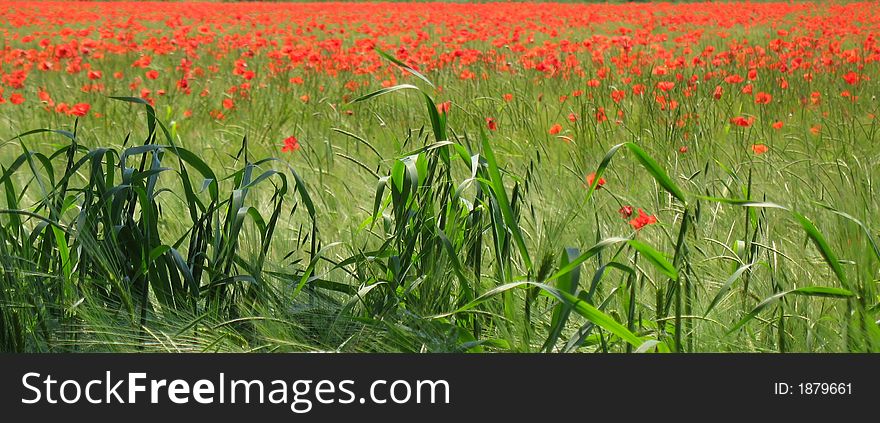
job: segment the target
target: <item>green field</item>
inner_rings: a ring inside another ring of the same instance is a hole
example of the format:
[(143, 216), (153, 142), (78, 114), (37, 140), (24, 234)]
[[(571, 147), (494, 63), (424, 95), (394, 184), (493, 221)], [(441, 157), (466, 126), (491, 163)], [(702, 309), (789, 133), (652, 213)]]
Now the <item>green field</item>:
[[(638, 352), (840, 352), (880, 350), (880, 231), (880, 161), (876, 96), (880, 72), (875, 60), (848, 64), (838, 52), (860, 46), (877, 21), (855, 7), (857, 35), (841, 35), (834, 64), (810, 77), (760, 68), (760, 77), (732, 86), (722, 76), (748, 74), (748, 59), (713, 65), (714, 79), (702, 80), (708, 69), (691, 66), (658, 73), (648, 60), (655, 45), (681, 53), (675, 38), (701, 28), (707, 33), (689, 46), (695, 56), (710, 46), (720, 52), (734, 44), (767, 46), (783, 26), (825, 48), (825, 34), (797, 29), (798, 16), (822, 16), (822, 8), (746, 27), (731, 25), (720, 38), (706, 22), (662, 23), (653, 31), (672, 35), (637, 47), (642, 73), (598, 77), (595, 62), (580, 75), (550, 77), (511, 58), (513, 71), (499, 71), (498, 64), (476, 61), (465, 67), (477, 77), (463, 80), (460, 66), (414, 71), (388, 53), (376, 78), (295, 70), (264, 78), (273, 61), (264, 51), (247, 58), (247, 68), (259, 70), (246, 96), (223, 90), (240, 83), (234, 63), (247, 45), (199, 47), (200, 60), (218, 70), (192, 82), (192, 95), (174, 89), (181, 53), (156, 54), (149, 68), (162, 71), (158, 79), (131, 88), (137, 50), (90, 60), (103, 71), (102, 90), (83, 94), (84, 73), (32, 71), (24, 88), (4, 90), (26, 93), (23, 105), (0, 104), (0, 350), (5, 351), (75, 351)], [(589, 40), (593, 34), (614, 35), (621, 23), (610, 19), (585, 29), (537, 30), (533, 46), (565, 39)], [(52, 103), (88, 101), (91, 110), (82, 117), (54, 112), (37, 98), (38, 90), (52, 94)], [(23, 46), (20, 36), (35, 29), (2, 25), (5, 51)], [(131, 39), (143, 46), (152, 35), (171, 32), (160, 21), (144, 19), (148, 31)], [(491, 36), (462, 44), (473, 51), (494, 51)], [(224, 31), (240, 35), (263, 28), (229, 24)], [(640, 208), (657, 223), (633, 225)], [(861, 82), (848, 84), (841, 76), (855, 69)], [(666, 100), (661, 92), (662, 80), (676, 82)], [(299, 141), (295, 151), (281, 151), (290, 135)], [(478, 31), (479, 23), (469, 17), (458, 27)], [(327, 25), (352, 28), (364, 22), (333, 21)], [(617, 50), (607, 49), (603, 60), (611, 67)], [(321, 36), (340, 39), (347, 48), (355, 43), (344, 35)], [(7, 53), (4, 76), (16, 68)], [(772, 93), (765, 105), (753, 94)], [(724, 86), (724, 96), (713, 98), (714, 87)], [(626, 92), (622, 101), (611, 101), (615, 91)], [(644, 95), (633, 94), (637, 84), (648, 88)], [(429, 43), (447, 34), (437, 28)], [(753, 12), (772, 14), (771, 5)], [(587, 64), (589, 52), (576, 53)], [(303, 84), (289, 81), (302, 73)]]

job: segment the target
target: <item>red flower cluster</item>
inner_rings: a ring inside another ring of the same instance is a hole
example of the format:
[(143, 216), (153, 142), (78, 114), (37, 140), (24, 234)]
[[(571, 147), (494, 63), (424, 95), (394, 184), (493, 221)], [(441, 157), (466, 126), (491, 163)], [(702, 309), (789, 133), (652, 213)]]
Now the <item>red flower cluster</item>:
[[(549, 77), (578, 82), (577, 88), (563, 98), (594, 103), (596, 122), (623, 120), (623, 110), (639, 109), (628, 102), (654, 102), (661, 111), (675, 111), (686, 98), (699, 97), (724, 101), (747, 100), (765, 106), (794, 86), (796, 78), (807, 82), (823, 77), (851, 87), (843, 97), (852, 102), (862, 101), (858, 93), (880, 59), (880, 24), (878, 3), (758, 3), (545, 4), (365, 3), (354, 9), (342, 3), (301, 3), (293, 7), (280, 3), (199, 3), (81, 2), (74, 8), (65, 2), (0, 1), (3, 47), (0, 53), (0, 88), (8, 90), (0, 103), (26, 107), (41, 87), (70, 104), (89, 103), (106, 94), (139, 96), (152, 104), (164, 94), (208, 97), (206, 114), (216, 118), (233, 114), (258, 90), (273, 90), (310, 105), (313, 95), (334, 99), (375, 84), (387, 87), (412, 77), (374, 53), (377, 48), (388, 51), (423, 73), (445, 72), (444, 78), (478, 82), (492, 78), (525, 76), (536, 83)], [(821, 95), (801, 94), (805, 106), (821, 105)], [(744, 128), (754, 124), (754, 118), (737, 117), (731, 122)], [(765, 33), (760, 37), (731, 37), (740, 31)], [(78, 89), (62, 91), (61, 77)], [(491, 93), (511, 103), (512, 93)], [(557, 135), (563, 128), (556, 123), (549, 132)], [(326, 87), (315, 81), (334, 81)], [(394, 24), (387, 23), (387, 16), (395, 16)]]
[(293, 136), (290, 136), (283, 140), (284, 144), (281, 150), (283, 152), (291, 152), (296, 151), (300, 149), (300, 145), (297, 138)]
[(648, 225), (653, 224), (658, 222), (655, 216), (646, 214), (640, 207), (638, 210), (638, 216), (628, 222), (635, 230), (639, 230)]

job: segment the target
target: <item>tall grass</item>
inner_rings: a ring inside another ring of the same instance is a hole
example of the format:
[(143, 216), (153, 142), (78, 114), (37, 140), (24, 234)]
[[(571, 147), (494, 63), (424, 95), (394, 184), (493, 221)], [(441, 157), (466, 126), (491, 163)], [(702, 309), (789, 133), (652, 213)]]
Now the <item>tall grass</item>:
[[(5, 206), (0, 212), (0, 342), (4, 351), (160, 350), (165, 351), (412, 351), (679, 352), (723, 350), (769, 351), (816, 350), (880, 351), (876, 274), (880, 253), (875, 229), (826, 202), (777, 204), (758, 193), (751, 168), (705, 162), (689, 176), (659, 164), (644, 141), (616, 143), (601, 156), (576, 158), (595, 178), (572, 198), (552, 198), (562, 179), (546, 169), (553, 154), (539, 150), (520, 152), (519, 166), (502, 161), (503, 141), (465, 121), (457, 122), (436, 107), (431, 80), (397, 59), (383, 55), (418, 80), (371, 93), (354, 100), (353, 107), (379, 107), (392, 96), (419, 106), (425, 125), (404, 131), (397, 154), (389, 155), (355, 130), (336, 128), (335, 134), (354, 144), (355, 152), (332, 150), (304, 178), (288, 162), (272, 158), (255, 158), (245, 137), (236, 154), (210, 160), (186, 147), (176, 127), (159, 120), (153, 107), (138, 98), (116, 98), (144, 111), (146, 135), (129, 134), (114, 146), (88, 147), (76, 123), (71, 131), (43, 129), (23, 133), (0, 146), (19, 153), (0, 167)], [(616, 173), (645, 181), (663, 218), (654, 232), (598, 223), (607, 218), (611, 194), (597, 182)], [(334, 160), (341, 160), (371, 180), (367, 188), (348, 192), (372, 194), (361, 214), (349, 240), (326, 239), (318, 228), (337, 225), (331, 194), (321, 193), (317, 202), (310, 193), (327, 187)], [(839, 249), (808, 215), (818, 216), (849, 237), (847, 256), (860, 258), (858, 263), (842, 260)], [(50, 136), (63, 142), (53, 151), (44, 152), (29, 140)], [(780, 242), (794, 243), (805, 254), (789, 258)], [(706, 230), (718, 221), (730, 222), (728, 234)], [(807, 257), (821, 265), (798, 262)]]

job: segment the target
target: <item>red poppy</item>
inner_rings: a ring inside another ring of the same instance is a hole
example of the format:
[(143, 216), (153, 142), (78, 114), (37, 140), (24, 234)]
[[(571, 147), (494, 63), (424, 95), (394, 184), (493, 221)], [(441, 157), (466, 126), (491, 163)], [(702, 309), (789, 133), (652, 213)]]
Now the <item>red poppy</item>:
[(758, 92), (755, 96), (755, 104), (768, 104), (772, 101), (772, 97), (770, 94), (763, 92)]
[(17, 105), (22, 104), (25, 100), (25, 98), (19, 93), (14, 93), (10, 96), (9, 100), (12, 104)]
[(688, 152), (688, 147), (686, 146), (681, 146), (678, 151), (679, 151), (680, 154), (684, 154)]
[(782, 128), (784, 124), (783, 123), (782, 121), (776, 121), (778, 122), (774, 122), (771, 126), (775, 129), (778, 130)]
[[(595, 181), (596, 177), (595, 173), (590, 173), (590, 174), (586, 176), (586, 180), (588, 187), (591, 187)], [(600, 177), (597, 182), (596, 185), (596, 189), (600, 189), (605, 185), (606, 181), (605, 179)]]
[(562, 127), (560, 124), (556, 123), (557, 124), (553, 124), (549, 130), (548, 133), (552, 135), (555, 135), (561, 132), (562, 131)]
[(754, 154), (759, 155), (766, 153), (769, 149), (769, 147), (763, 144), (755, 144), (751, 147), (754, 153)]
[(665, 92), (672, 90), (675, 86), (675, 83), (670, 81), (662, 81), (657, 83), (657, 88), (662, 91)]
[(293, 136), (290, 136), (284, 139), (284, 145), (281, 150), (283, 152), (292, 152), (300, 149), (300, 145), (297, 138)]
[(639, 230), (648, 225), (653, 224), (657, 222), (656, 216), (646, 214), (640, 207), (638, 210), (638, 216), (630, 221), (629, 223), (635, 230)]
[(621, 217), (625, 219), (629, 219), (632, 215), (633, 214), (633, 210), (632, 206), (627, 205), (623, 205), (618, 211), (620, 213)]
[(859, 79), (860, 79), (858, 74), (852, 71), (851, 71), (847, 73), (842, 77), (847, 84), (852, 85), (858, 83)]
[(90, 104), (86, 103), (77, 103), (72, 106), (69, 112), (69, 114), (80, 117), (87, 115), (90, 109)]
[(735, 125), (742, 127), (750, 127), (754, 122), (755, 118), (750, 116), (751, 117), (749, 117), (738, 116), (731, 119), (730, 122)]
[(497, 125), (495, 119), (491, 117), (487, 117), (486, 120), (487, 126), (490, 131), (494, 131), (497, 130)]

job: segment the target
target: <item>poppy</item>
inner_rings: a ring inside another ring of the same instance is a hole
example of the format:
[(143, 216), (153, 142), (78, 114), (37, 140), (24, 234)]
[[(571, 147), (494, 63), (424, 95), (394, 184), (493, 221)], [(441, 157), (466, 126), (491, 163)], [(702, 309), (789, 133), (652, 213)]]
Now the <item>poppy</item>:
[(754, 122), (755, 118), (753, 117), (748, 117), (738, 116), (731, 119), (730, 122), (735, 125), (742, 127), (750, 127)]
[(754, 154), (759, 155), (766, 153), (769, 149), (769, 147), (763, 144), (755, 144), (751, 147), (754, 153)]
[(855, 85), (859, 80), (860, 79), (858, 74), (852, 71), (851, 71), (841, 76), (848, 85)]
[(772, 97), (770, 94), (763, 92), (758, 92), (755, 96), (755, 104), (768, 104), (772, 101)]
[(675, 87), (675, 83), (670, 81), (662, 81), (657, 83), (657, 88), (663, 92), (667, 92), (671, 90)]
[(637, 217), (629, 221), (629, 223), (635, 230), (639, 230), (646, 226), (652, 224), (656, 224), (657, 220), (655, 216), (646, 214), (641, 208), (639, 208)]
[[(590, 174), (586, 176), (586, 180), (588, 187), (591, 187), (596, 180), (596, 174), (594, 173), (590, 173)], [(596, 189), (600, 189), (605, 185), (606, 181), (605, 179), (600, 177), (597, 182), (596, 185)]]
[(300, 149), (300, 145), (297, 138), (293, 136), (290, 136), (284, 139), (284, 145), (281, 150), (283, 152), (292, 152)]
[(72, 106), (68, 114), (75, 116), (82, 117), (87, 115), (90, 109), (90, 104), (86, 103), (77, 103)]

